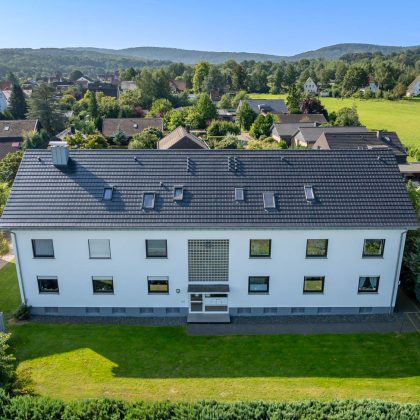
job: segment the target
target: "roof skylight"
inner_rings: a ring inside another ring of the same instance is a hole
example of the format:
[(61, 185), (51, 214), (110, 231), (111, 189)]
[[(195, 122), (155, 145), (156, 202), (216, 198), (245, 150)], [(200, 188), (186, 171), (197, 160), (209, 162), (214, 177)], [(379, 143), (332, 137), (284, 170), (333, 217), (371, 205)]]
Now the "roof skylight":
[(110, 201), (112, 200), (113, 192), (113, 187), (105, 187), (103, 191), (103, 200), (106, 201)]
[(243, 201), (244, 199), (244, 189), (242, 188), (235, 188), (235, 200), (238, 201)]
[(174, 189), (174, 195), (173, 197), (174, 201), (182, 201), (183, 199), (183, 186), (175, 186)]
[(142, 204), (143, 209), (153, 209), (155, 204), (155, 193), (153, 192), (145, 192), (143, 195), (143, 206)]
[(304, 189), (306, 200), (311, 201), (315, 199), (314, 191), (312, 186), (307, 185), (303, 187), (305, 188)]
[(267, 209), (272, 209), (276, 207), (275, 204), (275, 197), (273, 192), (264, 192), (263, 194), (263, 198), (264, 208)]

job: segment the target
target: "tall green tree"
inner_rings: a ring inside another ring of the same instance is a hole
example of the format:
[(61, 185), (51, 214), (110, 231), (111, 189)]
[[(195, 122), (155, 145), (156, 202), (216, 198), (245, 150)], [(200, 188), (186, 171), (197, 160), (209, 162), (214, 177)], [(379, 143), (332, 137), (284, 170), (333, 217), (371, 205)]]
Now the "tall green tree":
[(352, 94), (361, 88), (367, 86), (368, 82), (368, 74), (366, 70), (362, 67), (358, 65), (355, 65), (350, 67), (347, 71), (342, 83), (343, 93), (349, 95), (347, 94)]
[(270, 135), (272, 124), (273, 126), (274, 119), (272, 114), (262, 115), (264, 114), (259, 114), (252, 125), (249, 132), (252, 137), (256, 139), (260, 139), (262, 137), (266, 137)]
[(205, 83), (206, 79), (209, 74), (210, 70), (210, 65), (207, 61), (204, 61), (197, 63), (194, 68), (193, 83), (193, 89), (195, 93), (205, 92)]
[(59, 111), (59, 108), (55, 91), (53, 87), (44, 83), (34, 88), (31, 96), (28, 101), (29, 108), (27, 116), (32, 119), (38, 119), (40, 122), (42, 127), (50, 134), (55, 134), (63, 129), (63, 119), (62, 115)]
[(212, 101), (209, 95), (205, 93), (202, 93), (193, 107), (196, 112), (201, 116), (204, 121), (208, 121), (213, 119), (216, 117), (217, 113), (217, 109), (213, 102)]
[(25, 95), (18, 81), (13, 74), (10, 78), (12, 83), (12, 90), (8, 110), (14, 119), (25, 119), (27, 111), (27, 105)]
[(286, 99), (286, 103), (290, 114), (295, 114), (300, 112), (300, 105), (303, 99), (303, 95), (301, 90), (299, 86), (297, 84), (293, 84), (289, 89), (288, 95)]
[(354, 107), (346, 107), (342, 108), (337, 111), (334, 123), (334, 125), (339, 126), (359, 126), (361, 125), (358, 114), (356, 106), (352, 106)]
[(250, 128), (256, 117), (256, 115), (250, 106), (247, 102), (245, 102), (239, 107), (238, 107), (236, 115), (236, 119), (241, 129), (248, 131)]
[(70, 72), (69, 79), (74, 82), (83, 76), (83, 74), (80, 70), (76, 69), (75, 69)]
[(23, 154), (20, 150), (16, 152), (8, 153), (0, 162), (0, 182), (5, 183), (9, 186), (12, 186), (13, 183), (23, 156)]

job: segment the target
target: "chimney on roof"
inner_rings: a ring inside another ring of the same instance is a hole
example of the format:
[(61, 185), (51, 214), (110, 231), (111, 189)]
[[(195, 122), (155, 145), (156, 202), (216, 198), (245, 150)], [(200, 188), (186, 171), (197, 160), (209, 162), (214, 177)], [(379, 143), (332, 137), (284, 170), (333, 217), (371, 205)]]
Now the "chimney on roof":
[(65, 167), (68, 165), (69, 155), (69, 151), (67, 142), (63, 141), (53, 141), (49, 143), (50, 148), (51, 146), (52, 160), (54, 166), (59, 167)]
[(383, 134), (382, 130), (377, 130), (376, 132), (376, 136), (378, 140), (381, 140), (383, 135)]

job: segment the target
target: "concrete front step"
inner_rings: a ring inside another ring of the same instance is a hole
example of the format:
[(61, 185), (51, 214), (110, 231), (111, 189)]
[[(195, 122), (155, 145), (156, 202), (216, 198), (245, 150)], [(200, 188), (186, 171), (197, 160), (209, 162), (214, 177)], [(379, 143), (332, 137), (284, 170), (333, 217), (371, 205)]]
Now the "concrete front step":
[(216, 314), (200, 313), (194, 314), (192, 313), (188, 315), (187, 319), (187, 323), (229, 323), (231, 322), (230, 315), (228, 314)]

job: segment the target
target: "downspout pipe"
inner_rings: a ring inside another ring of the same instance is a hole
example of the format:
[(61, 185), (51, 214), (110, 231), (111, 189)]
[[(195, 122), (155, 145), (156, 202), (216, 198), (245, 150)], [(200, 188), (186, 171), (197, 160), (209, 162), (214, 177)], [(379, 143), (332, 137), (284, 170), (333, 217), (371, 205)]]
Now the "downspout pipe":
[(399, 283), (399, 277), (400, 275), (403, 256), (405, 241), (405, 237), (407, 233), (407, 229), (400, 233), (399, 250), (398, 258), (395, 270), (395, 276), (393, 288), (391, 298), (389, 311), (389, 315), (393, 313), (394, 301), (396, 297), (396, 291), (398, 287)]
[(24, 285), (22, 277), (22, 274), (20, 262), (20, 257), (17, 239), (15, 232), (10, 232), (12, 236), (13, 242), (13, 246), (15, 255), (16, 263), (16, 268), (19, 286), (20, 289), (21, 299), (22, 304), (26, 305), (27, 303)]

